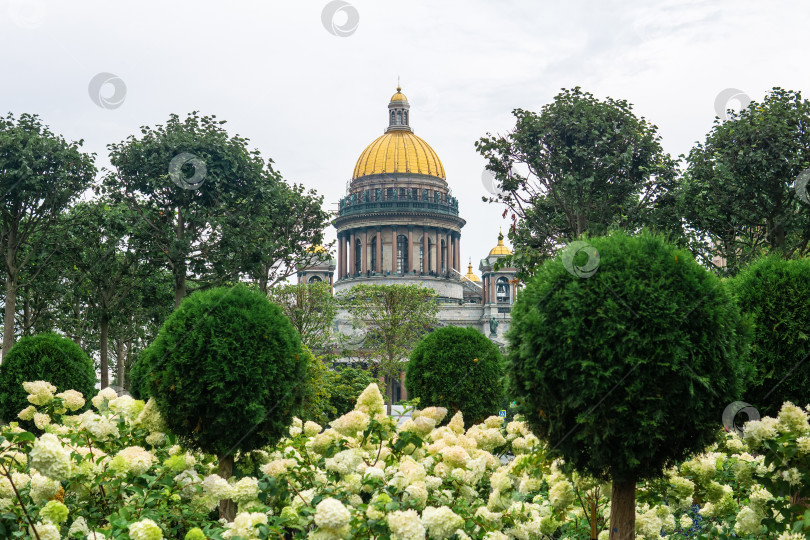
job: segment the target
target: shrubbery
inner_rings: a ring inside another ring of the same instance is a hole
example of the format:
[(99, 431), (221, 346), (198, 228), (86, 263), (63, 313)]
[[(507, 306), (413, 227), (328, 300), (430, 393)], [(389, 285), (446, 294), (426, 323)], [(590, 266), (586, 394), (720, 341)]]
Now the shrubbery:
[(775, 414), (784, 401), (810, 403), (810, 311), (810, 259), (796, 260), (785, 260), (775, 255), (756, 262), (728, 282), (739, 300), (741, 310), (752, 317), (755, 325), (755, 335), (752, 348), (752, 359), (757, 374), (744, 395), (744, 400), (754, 406), (763, 414)]
[(379, 383), (368, 371), (360, 368), (344, 367), (340, 367), (329, 373), (330, 381), (330, 404), (334, 411), (335, 416), (340, 416), (352, 410), (358, 397), (368, 385), (375, 383)]
[(428, 335), (414, 348), (407, 366), (406, 385), (410, 398), (420, 398), (420, 406), (441, 406), (453, 411), (460, 410), (468, 423), (478, 423), (487, 417), (497, 413), (502, 404), (503, 359), (496, 344), (475, 328), (442, 327)]
[[(69, 339), (53, 333), (42, 333), (34, 336), (23, 337), (15, 344), (5, 357), (0, 365), (0, 418), (9, 421), (15, 420), (20, 410), (30, 405), (26, 398), (28, 394), (23, 388), (22, 383), (27, 381), (48, 380), (55, 386), (58, 393), (72, 388), (86, 394), (94, 393), (96, 380), (93, 362), (76, 343)], [(26, 427), (33, 427), (32, 423), (25, 423)]]

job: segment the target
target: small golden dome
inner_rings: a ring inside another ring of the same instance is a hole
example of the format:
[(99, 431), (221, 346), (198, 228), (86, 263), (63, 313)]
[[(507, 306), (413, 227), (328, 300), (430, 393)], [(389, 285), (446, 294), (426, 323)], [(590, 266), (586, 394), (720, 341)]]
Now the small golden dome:
[(407, 98), (401, 92), (401, 87), (397, 86), (397, 92), (392, 96), (390, 101), (393, 102), (408, 102)]
[(435, 176), (446, 180), (444, 168), (438, 156), (428, 143), (410, 131), (404, 130), (393, 130), (385, 133), (372, 142), (361, 154), (356, 164), (352, 179), (373, 174), (398, 173), (409, 173)]
[(504, 245), (503, 241), (504, 237), (502, 233), (503, 232), (499, 232), (498, 240), (498, 244), (491, 250), (489, 254), (490, 256), (495, 255), (512, 255), (512, 251)]
[(475, 282), (481, 282), (481, 280), (475, 273), (474, 275), (471, 262), (470, 260), (468, 267), (468, 271), (466, 275), (464, 277), (469, 280)]
[(319, 245), (312, 245), (308, 247), (306, 251), (310, 253), (321, 253), (326, 254), (327, 252), (325, 248), (323, 246)]

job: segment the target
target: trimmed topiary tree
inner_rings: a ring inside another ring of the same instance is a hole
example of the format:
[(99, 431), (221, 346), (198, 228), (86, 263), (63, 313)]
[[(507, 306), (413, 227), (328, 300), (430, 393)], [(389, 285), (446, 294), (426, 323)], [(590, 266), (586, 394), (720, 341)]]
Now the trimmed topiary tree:
[[(146, 378), (149, 392), (154, 399), (170, 430), (189, 446), (219, 456), (219, 475), (227, 479), (232, 474), (234, 454), (237, 450), (247, 452), (275, 443), (286, 434), (294, 413), (300, 408), (306, 380), (307, 362), (302, 354), (299, 336), (279, 307), (272, 303), (262, 294), (243, 285), (197, 292), (187, 297), (164, 323), (150, 349), (142, 376)], [(221, 516), (233, 519), (235, 508), (231, 501), (223, 501), (220, 506)]]
[[(34, 336), (23, 337), (15, 344), (5, 357), (0, 365), (0, 418), (8, 422), (18, 421), (17, 414), (31, 404), (27, 400), (28, 393), (22, 387), (23, 382), (41, 380), (48, 381), (56, 387), (58, 392), (71, 389), (81, 392), (88, 401), (95, 395), (96, 374), (93, 362), (76, 343), (69, 339), (54, 333), (42, 333)], [(33, 429), (33, 422), (20, 421), (21, 425), (29, 429)]]
[(406, 387), (411, 398), (420, 397), (420, 407), (437, 406), (448, 408), (451, 417), (454, 411), (461, 411), (466, 425), (479, 423), (489, 416), (497, 414), (503, 399), (502, 382), (504, 367), (503, 358), (496, 344), (475, 328), (443, 327), (426, 336), (414, 349), (407, 364)]
[(133, 398), (146, 401), (150, 398), (148, 381), (149, 367), (149, 362), (155, 350), (150, 347), (145, 347), (140, 353), (131, 369), (127, 379), (129, 383), (129, 391)]
[(810, 403), (810, 305), (810, 259), (786, 260), (776, 256), (771, 256), (755, 262), (728, 282), (738, 299), (741, 310), (752, 318), (755, 327), (752, 348), (752, 360), (757, 376), (744, 394), (744, 400), (757, 408), (761, 415), (776, 416), (784, 401), (790, 401), (802, 407)]
[(547, 442), (551, 457), (556, 454), (579, 471), (612, 482), (610, 540), (635, 538), (635, 492), (637, 480), (659, 477), (665, 467), (703, 449), (714, 441), (726, 406), (739, 398), (748, 375), (751, 329), (741, 315), (734, 299), (720, 279), (698, 265), (690, 254), (667, 243), (662, 237), (645, 232), (632, 238), (621, 232), (569, 246), (560, 256), (543, 264), (519, 297), (512, 311), (512, 326), (507, 335), (510, 345), (507, 372), (510, 391), (533, 431)]

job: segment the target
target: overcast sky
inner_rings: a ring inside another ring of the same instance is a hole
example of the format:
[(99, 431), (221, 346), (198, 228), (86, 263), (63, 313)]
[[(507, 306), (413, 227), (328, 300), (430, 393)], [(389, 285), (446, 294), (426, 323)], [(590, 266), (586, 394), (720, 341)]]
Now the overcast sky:
[[(521, 2), (352, 0), (339, 5), (322, 0), (258, 1), (0, 0), (0, 113), (38, 113), (50, 128), (70, 139), (84, 139), (86, 150), (98, 153), (98, 166), (107, 166), (106, 144), (138, 132), (139, 126), (163, 123), (170, 114), (197, 110), (227, 120), (228, 131), (248, 137), (287, 179), (318, 190), (330, 211), (345, 192), (359, 153), (387, 127), (387, 104), (399, 78), (411, 105), (411, 127), (439, 154), (467, 225), (462, 230), (462, 261), (482, 259), (495, 243), (503, 207), (482, 202), (484, 161), (474, 149), (474, 141), (489, 132), (504, 133), (513, 127), (512, 108), (539, 110), (563, 87), (580, 86), (599, 97), (626, 99), (641, 114), (659, 127), (665, 149), (675, 156), (685, 152), (712, 127), (717, 96), (729, 88), (742, 92), (738, 100), (759, 100), (774, 85), (810, 93), (810, 2), (620, 1)], [(97, 105), (91, 97), (88, 87), (97, 73), (113, 73), (127, 86), (124, 94), (117, 96), (111, 83), (101, 87), (102, 99), (124, 98), (120, 104)]]

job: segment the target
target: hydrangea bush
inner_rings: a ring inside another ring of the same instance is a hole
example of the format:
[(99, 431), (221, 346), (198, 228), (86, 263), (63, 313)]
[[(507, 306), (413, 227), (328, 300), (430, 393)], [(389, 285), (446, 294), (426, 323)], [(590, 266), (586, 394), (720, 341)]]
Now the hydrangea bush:
[[(25, 385), (31, 405), (19, 413), (22, 418), (43, 415), (43, 434), (38, 437), (13, 423), (0, 429), (0, 538), (157, 540), (164, 538), (223, 539), (309, 538), (323, 540), (483, 539), (488, 540), (607, 537), (610, 486), (572, 472), (563, 462), (546, 460), (546, 449), (520, 418), (506, 424), (497, 416), (465, 429), (463, 416), (438, 407), (416, 410), (400, 425), (384, 413), (383, 397), (374, 383), (360, 395), (353, 410), (324, 426), (295, 419), (287, 436), (273, 446), (238, 456), (237, 469), (256, 473), (221, 479), (215, 457), (180, 448), (154, 405), (104, 389), (91, 399), (93, 409), (75, 415), (85, 404), (83, 395), (70, 391), (57, 394), (49, 382), (37, 381)], [(776, 538), (784, 540), (803, 539), (810, 529), (805, 503), (810, 477), (810, 429), (807, 411), (787, 402), (777, 417), (747, 423), (743, 438), (725, 433), (705, 452), (667, 471), (663, 478), (639, 485), (635, 540), (702, 538)], [(215, 519), (219, 499), (234, 499), (239, 509), (232, 523)]]

